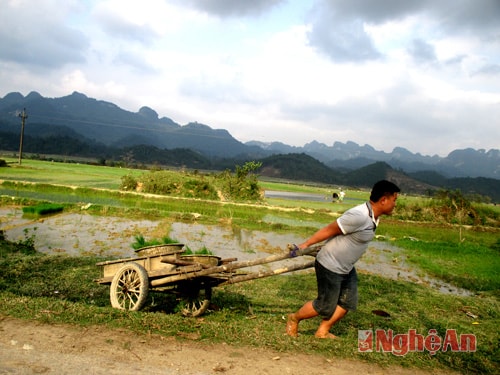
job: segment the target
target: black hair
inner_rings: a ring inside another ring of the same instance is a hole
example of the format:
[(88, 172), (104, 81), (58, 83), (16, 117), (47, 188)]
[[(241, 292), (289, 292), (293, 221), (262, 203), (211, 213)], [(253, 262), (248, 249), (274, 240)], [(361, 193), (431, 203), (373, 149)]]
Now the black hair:
[(386, 180), (382, 180), (377, 182), (373, 185), (373, 186), (370, 197), (370, 201), (375, 202), (379, 201), (383, 196), (389, 196), (394, 194), (400, 192), (400, 188), (398, 186), (391, 182)]

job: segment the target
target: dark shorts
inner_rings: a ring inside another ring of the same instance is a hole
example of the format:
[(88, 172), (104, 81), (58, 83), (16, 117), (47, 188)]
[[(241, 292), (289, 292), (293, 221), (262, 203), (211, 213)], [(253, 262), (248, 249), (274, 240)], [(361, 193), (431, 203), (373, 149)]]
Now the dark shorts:
[(354, 267), (349, 274), (338, 274), (331, 271), (322, 266), (317, 260), (315, 266), (318, 291), (318, 295), (317, 299), (313, 300), (313, 306), (320, 316), (326, 319), (330, 318), (338, 305), (347, 310), (352, 311), (356, 310), (358, 300), (357, 283), (357, 274)]

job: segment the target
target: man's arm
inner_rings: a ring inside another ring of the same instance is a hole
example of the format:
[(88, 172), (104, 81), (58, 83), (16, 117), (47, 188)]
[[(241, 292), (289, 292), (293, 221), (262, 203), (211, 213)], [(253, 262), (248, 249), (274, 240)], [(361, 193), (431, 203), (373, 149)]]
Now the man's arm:
[(319, 230), (304, 242), (298, 246), (300, 249), (304, 249), (315, 244), (336, 236), (342, 234), (342, 232), (336, 220), (334, 222), (326, 226)]

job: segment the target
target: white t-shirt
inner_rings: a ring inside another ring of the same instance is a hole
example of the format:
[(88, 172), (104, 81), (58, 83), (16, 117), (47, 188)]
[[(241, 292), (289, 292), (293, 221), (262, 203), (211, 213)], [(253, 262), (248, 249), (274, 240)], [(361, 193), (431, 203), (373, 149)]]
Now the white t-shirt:
[(374, 219), (371, 204), (367, 202), (350, 209), (336, 220), (343, 234), (334, 237), (328, 240), (317, 255), (318, 262), (330, 271), (340, 274), (347, 274), (353, 269), (354, 265), (365, 252), (369, 243), (375, 237), (375, 230), (379, 221)]

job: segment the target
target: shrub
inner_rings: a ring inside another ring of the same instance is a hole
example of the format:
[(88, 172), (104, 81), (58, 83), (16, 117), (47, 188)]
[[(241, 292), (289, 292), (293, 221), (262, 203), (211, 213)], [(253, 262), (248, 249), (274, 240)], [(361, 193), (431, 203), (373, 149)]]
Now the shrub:
[(142, 191), (146, 193), (213, 200), (219, 200), (219, 191), (225, 200), (236, 201), (257, 201), (262, 199), (261, 191), (258, 182), (257, 176), (253, 172), (262, 164), (254, 162), (248, 162), (243, 167), (237, 166), (234, 174), (227, 170), (217, 175), (209, 176), (202, 174), (197, 171), (191, 174), (187, 172), (179, 173), (174, 173), (167, 171), (152, 171), (143, 174), (136, 179), (128, 175), (122, 177), (122, 182), (121, 189), (126, 190), (133, 190), (140, 186)]
[(262, 163), (258, 162), (246, 162), (243, 167), (237, 165), (235, 174), (233, 174), (228, 170), (225, 171), (218, 175), (218, 179), (221, 184), (221, 191), (225, 198), (229, 200), (240, 201), (257, 201), (262, 199), (260, 188), (258, 182), (257, 175), (253, 173), (257, 169), (261, 167)]
[(120, 188), (121, 190), (130, 191), (136, 190), (138, 183), (136, 179), (130, 175), (126, 175), (121, 177), (121, 183)]

